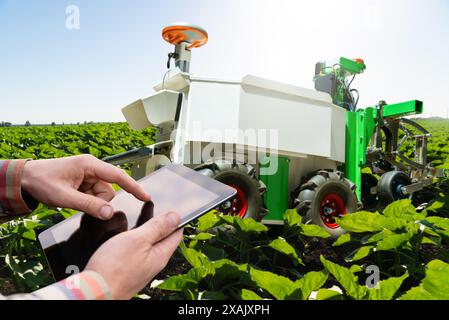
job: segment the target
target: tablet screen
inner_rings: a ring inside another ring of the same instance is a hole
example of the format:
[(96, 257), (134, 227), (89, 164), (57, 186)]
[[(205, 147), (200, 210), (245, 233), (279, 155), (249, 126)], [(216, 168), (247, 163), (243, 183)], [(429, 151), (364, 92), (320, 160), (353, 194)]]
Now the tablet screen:
[(223, 184), (202, 175), (192, 170), (179, 165), (171, 165), (163, 168), (138, 181), (151, 196), (151, 202), (144, 203), (128, 193), (120, 191), (110, 203), (115, 212), (114, 216), (108, 221), (99, 220), (88, 215), (81, 213), (74, 216), (43, 232), (39, 237), (40, 242), (56, 280), (62, 279), (70, 275), (69, 270), (83, 270), (90, 257), (102, 243), (121, 232), (140, 226), (153, 217), (170, 211), (178, 213), (181, 217), (181, 226), (198, 215), (213, 209), (216, 205), (229, 198), (235, 193), (233, 189)]

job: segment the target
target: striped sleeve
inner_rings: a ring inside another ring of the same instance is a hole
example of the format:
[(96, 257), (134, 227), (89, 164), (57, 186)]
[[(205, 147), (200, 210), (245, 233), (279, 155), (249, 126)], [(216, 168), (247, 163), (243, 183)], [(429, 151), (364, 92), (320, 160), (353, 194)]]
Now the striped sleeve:
[(6, 297), (9, 300), (112, 300), (113, 298), (107, 284), (102, 276), (96, 272), (92, 271), (84, 271), (66, 279), (41, 289), (29, 294), (19, 294)]
[(29, 160), (0, 160), (0, 216), (16, 214), (23, 214), (31, 212), (22, 196), (21, 183), (21, 179), (24, 165)]

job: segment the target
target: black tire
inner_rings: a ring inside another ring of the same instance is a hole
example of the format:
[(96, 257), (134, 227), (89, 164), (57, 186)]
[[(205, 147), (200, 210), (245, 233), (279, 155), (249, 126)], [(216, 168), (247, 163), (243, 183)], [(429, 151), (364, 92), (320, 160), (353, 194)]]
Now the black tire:
[(399, 190), (401, 186), (405, 186), (411, 184), (411, 180), (409, 176), (405, 172), (399, 171), (391, 171), (382, 175), (378, 183), (377, 187), (379, 200), (381, 204), (385, 206), (397, 200), (408, 198), (410, 196), (401, 194)]
[(373, 188), (377, 188), (378, 183), (378, 179), (373, 175), (368, 173), (362, 173), (361, 194), (362, 198), (361, 200), (365, 209), (369, 210), (370, 209), (375, 209), (377, 205), (378, 201), (378, 200), (377, 190), (375, 194), (371, 192)]
[(251, 165), (247, 164), (234, 163), (227, 160), (209, 161), (194, 169), (199, 172), (230, 186), (236, 188), (238, 192), (236, 197), (231, 201), (222, 205), (218, 210), (226, 214), (237, 214), (243, 218), (252, 218), (257, 221), (261, 221), (268, 211), (264, 206), (263, 194), (266, 190), (265, 185), (256, 177), (255, 170)]
[[(354, 193), (355, 185), (343, 176), (342, 172), (336, 171), (331, 171), (321, 170), (298, 189), (299, 193), (295, 200), (297, 210), (304, 218), (304, 222), (318, 225), (324, 228), (332, 237), (337, 237), (345, 232), (335, 221), (335, 216), (339, 216), (350, 213), (356, 212), (360, 206)], [(328, 209), (333, 212), (328, 213)]]

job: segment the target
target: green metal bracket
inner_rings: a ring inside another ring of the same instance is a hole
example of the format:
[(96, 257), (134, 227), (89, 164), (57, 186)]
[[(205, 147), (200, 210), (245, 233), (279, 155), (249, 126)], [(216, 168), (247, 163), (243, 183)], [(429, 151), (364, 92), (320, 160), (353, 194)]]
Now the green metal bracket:
[(423, 102), (417, 100), (414, 100), (395, 104), (391, 104), (383, 106), (382, 111), (382, 116), (385, 118), (393, 118), (416, 114), (421, 114), (423, 111)]
[[(269, 211), (269, 213), (263, 219), (264, 223), (282, 223), (284, 214), (288, 207), (288, 192), (289, 162), (290, 162), (288, 158), (279, 156), (275, 161), (277, 161), (278, 168), (275, 174), (269, 175), (260, 175), (260, 179), (267, 186), (267, 191), (264, 195), (264, 202)], [(260, 166), (268, 168), (273, 160), (273, 157), (269, 157), (260, 162)]]
[[(357, 186), (356, 193), (359, 200), (361, 199), (361, 171), (366, 164), (366, 150), (373, 134), (381, 119), (378, 119), (377, 109), (373, 107), (368, 108), (354, 112), (347, 112), (346, 131), (346, 152), (345, 173), (346, 177), (352, 181)], [(386, 105), (382, 107), (382, 118), (396, 118), (414, 114), (420, 114), (423, 110), (423, 102), (416, 100), (409, 101), (395, 104)]]
[(361, 200), (361, 171), (366, 162), (366, 149), (377, 125), (376, 114), (376, 109), (369, 107), (369, 108), (355, 112), (347, 112), (346, 131), (346, 152), (345, 173), (346, 177), (356, 185), (356, 194), (358, 199)]
[(347, 72), (351, 74), (357, 74), (361, 73), (366, 69), (366, 65), (363, 63), (342, 57), (339, 59), (339, 63), (342, 69)]

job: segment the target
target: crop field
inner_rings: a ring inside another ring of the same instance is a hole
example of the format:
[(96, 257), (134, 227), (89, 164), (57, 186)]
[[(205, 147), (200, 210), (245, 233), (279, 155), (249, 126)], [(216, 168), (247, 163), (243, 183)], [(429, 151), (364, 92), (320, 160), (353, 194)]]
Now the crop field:
[[(381, 212), (362, 211), (345, 216), (337, 221), (348, 232), (336, 239), (332, 238), (318, 226), (304, 224), (295, 209), (285, 211), (283, 226), (266, 226), (251, 219), (242, 219), (211, 212), (186, 228), (183, 242), (164, 271), (135, 298), (142, 299), (233, 299), (255, 300), (260, 299), (334, 300), (449, 299), (449, 179), (442, 178), (427, 189), (434, 194), (434, 199), (425, 210), (418, 210), (407, 200), (401, 200), (390, 205)], [(139, 132), (131, 131), (126, 123), (62, 126), (0, 128), (0, 159), (26, 158), (41, 159), (88, 153), (100, 158), (153, 143), (154, 130)], [(38, 233), (73, 214), (72, 210), (51, 209), (41, 205), (33, 214), (0, 225), (0, 293), (30, 292), (53, 282), (49, 270), (36, 239)], [(428, 159), (441, 168), (449, 168), (449, 120), (419, 120), (433, 135), (429, 145)]]

